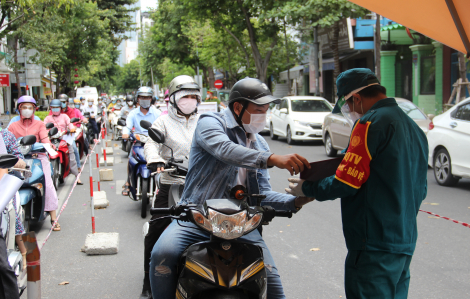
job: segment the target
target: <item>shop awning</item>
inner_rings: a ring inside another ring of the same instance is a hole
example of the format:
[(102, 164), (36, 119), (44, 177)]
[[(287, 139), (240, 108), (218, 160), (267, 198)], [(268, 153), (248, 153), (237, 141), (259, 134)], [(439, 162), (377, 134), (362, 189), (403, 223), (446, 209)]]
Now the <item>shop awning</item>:
[(444, 44), (470, 56), (470, 12), (468, 0), (429, 0), (425, 1), (419, 0), (350, 0), (350, 1), (367, 9), (383, 16)]
[[(302, 65), (298, 66), (297, 66), (290, 69), (290, 79), (294, 79), (300, 77), (300, 71), (302, 71), (304, 70), (304, 66)], [(280, 80), (287, 80), (288, 78), (287, 69), (286, 71), (282, 71), (280, 74)]]

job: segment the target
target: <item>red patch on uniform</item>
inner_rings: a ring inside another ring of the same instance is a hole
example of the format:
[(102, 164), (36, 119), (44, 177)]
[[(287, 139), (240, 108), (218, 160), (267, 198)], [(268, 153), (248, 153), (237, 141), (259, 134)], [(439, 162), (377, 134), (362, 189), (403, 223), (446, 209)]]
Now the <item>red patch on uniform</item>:
[(367, 146), (367, 140), (368, 130), (371, 122), (367, 122), (365, 125), (358, 122), (354, 128), (351, 134), (348, 150), (336, 172), (335, 178), (340, 181), (354, 188), (359, 189), (362, 184), (366, 182), (370, 174), (370, 163), (372, 159)]

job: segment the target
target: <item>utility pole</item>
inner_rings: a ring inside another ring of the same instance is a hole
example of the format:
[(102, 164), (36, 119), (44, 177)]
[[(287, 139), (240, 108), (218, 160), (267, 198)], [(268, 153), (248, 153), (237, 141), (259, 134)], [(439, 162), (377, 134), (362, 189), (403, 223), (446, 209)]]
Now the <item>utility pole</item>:
[(152, 89), (154, 89), (154, 94), (157, 94), (157, 91), (153, 88), (155, 87), (153, 73), (153, 69), (151, 66), (151, 70), (152, 84)]
[(319, 68), (319, 57), (318, 59), (319, 51), (319, 46), (320, 44), (318, 40), (318, 26), (315, 26), (314, 31), (314, 59), (315, 77), (315, 81), (316, 79), (315, 86), (315, 95), (318, 96), (320, 95), (320, 84), (319, 75), (320, 77)]

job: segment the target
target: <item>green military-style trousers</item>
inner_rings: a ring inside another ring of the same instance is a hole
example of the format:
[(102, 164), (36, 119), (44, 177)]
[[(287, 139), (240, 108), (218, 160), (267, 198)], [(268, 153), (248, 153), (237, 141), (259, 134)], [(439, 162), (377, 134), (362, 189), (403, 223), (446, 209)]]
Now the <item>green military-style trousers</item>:
[(411, 262), (412, 256), (403, 254), (396, 254), (380, 251), (352, 250), (348, 252), (345, 264), (345, 287), (346, 297), (350, 299), (402, 299), (407, 298), (408, 294), (410, 275), (409, 267)]

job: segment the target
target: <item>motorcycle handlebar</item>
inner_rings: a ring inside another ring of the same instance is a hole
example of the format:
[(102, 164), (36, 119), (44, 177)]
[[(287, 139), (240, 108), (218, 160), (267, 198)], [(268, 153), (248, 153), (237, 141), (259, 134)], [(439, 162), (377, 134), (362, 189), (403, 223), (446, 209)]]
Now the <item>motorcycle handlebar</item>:
[(150, 210), (150, 214), (153, 215), (166, 215), (171, 214), (172, 210), (175, 210), (171, 208), (151, 208)]
[(281, 211), (276, 211), (275, 214), (276, 217), (284, 217), (291, 218), (293, 214), (291, 213), (293, 212)]

